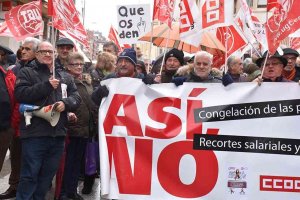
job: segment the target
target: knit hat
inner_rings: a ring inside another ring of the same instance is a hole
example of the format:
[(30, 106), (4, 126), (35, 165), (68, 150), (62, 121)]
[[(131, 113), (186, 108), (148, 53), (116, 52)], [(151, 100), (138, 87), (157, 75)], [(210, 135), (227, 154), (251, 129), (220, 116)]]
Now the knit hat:
[(295, 50), (291, 48), (285, 48), (284, 50), (283, 48), (284, 55), (291, 54), (296, 56), (297, 58), (299, 55), (298, 51)]
[(68, 45), (73, 47), (73, 49), (75, 45), (74, 45), (73, 41), (68, 38), (62, 38), (60, 39), (56, 42), (56, 46), (63, 46)]
[[(280, 60), (284, 67), (287, 65), (287, 60), (283, 57), (276, 51), (273, 56), (272, 54), (271, 57), (269, 54), (269, 58), (278, 58)], [(267, 57), (268, 51), (266, 51), (261, 58), (257, 59), (256, 62), (256, 63), (258, 67), (262, 67), (263, 63), (262, 63), (265, 58)]]
[(165, 58), (165, 63), (169, 57), (173, 57), (177, 58), (181, 65), (184, 65), (184, 55), (183, 51), (179, 50), (175, 48), (172, 49), (166, 53)]
[(136, 55), (136, 51), (132, 48), (126, 48), (128, 49), (124, 49), (124, 51), (120, 53), (117, 60), (118, 63), (119, 59), (123, 58), (128, 60), (135, 66), (136, 66), (137, 60)]

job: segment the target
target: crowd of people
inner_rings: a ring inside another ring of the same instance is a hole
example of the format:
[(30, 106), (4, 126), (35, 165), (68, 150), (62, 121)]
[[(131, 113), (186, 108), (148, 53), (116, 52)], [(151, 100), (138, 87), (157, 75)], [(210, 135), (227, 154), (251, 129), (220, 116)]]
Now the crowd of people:
[[(176, 49), (169, 49), (164, 58), (161, 73), (149, 64), (144, 62), (140, 48), (124, 49), (121, 53), (113, 42), (104, 43), (103, 50), (97, 54), (97, 62), (95, 66), (87, 66), (82, 55), (74, 50), (75, 44), (67, 38), (59, 39), (54, 46), (49, 42), (30, 37), (25, 39), (16, 54), (5, 48), (0, 49), (0, 97), (0, 172), (6, 155), (9, 148), (11, 157), (11, 173), (9, 179), (9, 188), (0, 195), (0, 199), (8, 199), (14, 197), (18, 200), (31, 199), (44, 199), (46, 194), (52, 186), (53, 179), (56, 174), (55, 198), (60, 200), (75, 199), (84, 199), (78, 192), (78, 182), (81, 177), (85, 181), (81, 194), (90, 194), (95, 180), (98, 176), (97, 172), (88, 175), (84, 173), (87, 142), (98, 139), (98, 110), (102, 99), (110, 93), (106, 85), (101, 85), (101, 80), (124, 77), (128, 77), (141, 79), (145, 84), (173, 83), (179, 87), (185, 82), (218, 83), (226, 86), (235, 82), (278, 82), (298, 82), (300, 78), (300, 67), (296, 62), (299, 54), (296, 50), (284, 47), (282, 56), (277, 52), (270, 56), (266, 51), (261, 58), (248, 58), (236, 56), (231, 56), (227, 59), (225, 72), (213, 67), (213, 55), (205, 51), (199, 51), (191, 58), (185, 59), (183, 51)], [(32, 116), (30, 126), (25, 122), (25, 118), (19, 111), (19, 106), (25, 104), (33, 105), (41, 109), (45, 106), (52, 105), (54, 110), (61, 114), (57, 123), (54, 127), (46, 120), (37, 116)]]

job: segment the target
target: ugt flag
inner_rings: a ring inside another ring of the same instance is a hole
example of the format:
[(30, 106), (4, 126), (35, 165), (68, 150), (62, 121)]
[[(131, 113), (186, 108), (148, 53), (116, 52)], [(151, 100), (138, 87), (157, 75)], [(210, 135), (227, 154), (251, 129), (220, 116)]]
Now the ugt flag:
[(290, 34), (294, 32), (298, 29), (300, 28), (300, 22), (299, 13), (298, 15), (300, 5), (300, 1), (292, 0), (286, 0), (284, 1), (277, 1), (277, 6), (273, 7), (271, 11), (273, 14), (268, 20), (266, 23), (266, 31), (268, 43), (268, 47), (271, 54), (274, 54), (276, 50), (279, 46), (281, 41), (285, 39)]
[(18, 6), (15, 7), (5, 14), (5, 20), (8, 27), (10, 31), (16, 40), (19, 41), (24, 39), (27, 37), (32, 37), (38, 35), (42, 35), (43, 33), (43, 22), (41, 14), (40, 5), (40, 1), (36, 1), (29, 3)]

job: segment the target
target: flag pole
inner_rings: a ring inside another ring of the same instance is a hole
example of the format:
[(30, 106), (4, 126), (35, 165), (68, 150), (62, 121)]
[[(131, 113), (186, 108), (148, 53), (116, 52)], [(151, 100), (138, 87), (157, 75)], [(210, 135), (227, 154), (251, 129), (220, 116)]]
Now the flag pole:
[(261, 73), (260, 79), (262, 79), (265, 68), (266, 62), (269, 56), (269, 51), (267, 51), (266, 57), (264, 61), (263, 67)]
[[(160, 70), (159, 75), (161, 75), (163, 66), (164, 65), (165, 57), (169, 41), (171, 28), (169, 27), (167, 42), (166, 42), (164, 54), (163, 59), (162, 61)], [(171, 22), (171, 26), (172, 28), (172, 24), (174, 12), (174, 7), (176, 4), (176, 0), (174, 0), (174, 3), (172, 11), (170, 18)]]
[[(51, 17), (52, 25), (51, 35), (52, 39), (51, 37), (53, 48), (55, 47), (55, 37), (54, 35), (55, 33), (53, 20), (53, 16)], [(53, 58), (52, 63), (52, 69), (53, 79), (55, 79), (55, 53), (53, 49), (53, 55), (52, 60)]]
[[(262, 56), (260, 52), (256, 50), (258, 49), (254, 48), (254, 46), (253, 45), (245, 35), (243, 31), (241, 29), (236, 23), (234, 20), (234, 23), (239, 30), (239, 31), (244, 37), (244, 39), (245, 37), (248, 42), (248, 44), (250, 44), (256, 53), (261, 57)], [(260, 43), (259, 42), (259, 41), (254, 37), (256, 42)]]
[(161, 75), (163, 67), (165, 60), (165, 58), (166, 54), (169, 41), (170, 36), (170, 32), (171, 32), (169, 27), (168, 32), (168, 36), (166, 44), (164, 49), (164, 53), (161, 65), (159, 75)]
[(151, 53), (152, 49), (153, 37), (153, 29), (154, 23), (153, 25), (153, 21), (152, 19), (151, 26), (151, 36), (150, 43), (150, 47), (148, 55), (149, 62), (150, 62), (147, 68), (147, 74), (150, 73), (150, 66), (149, 68), (151, 61)]
[(225, 65), (224, 69), (224, 73), (227, 73), (228, 69), (227, 63), (228, 55), (228, 37), (227, 39), (228, 35), (228, 31), (229, 27), (227, 25), (226, 27), (225, 42), (225, 63), (224, 67)]

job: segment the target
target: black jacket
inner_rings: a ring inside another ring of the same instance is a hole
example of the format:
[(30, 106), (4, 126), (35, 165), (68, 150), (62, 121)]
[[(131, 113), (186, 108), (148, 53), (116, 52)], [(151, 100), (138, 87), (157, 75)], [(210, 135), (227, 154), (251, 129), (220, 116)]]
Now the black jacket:
[(98, 87), (105, 76), (102, 70), (98, 68), (96, 68), (92, 70), (90, 74), (92, 79), (92, 85), (94, 89)]
[(75, 113), (77, 117), (77, 121), (73, 123), (69, 123), (68, 126), (68, 132), (69, 136), (80, 137), (84, 137), (86, 138), (93, 135), (88, 135), (91, 134), (96, 128), (96, 120), (97, 111), (98, 111), (95, 104), (93, 103), (91, 99), (91, 95), (93, 91), (93, 89), (92, 85), (87, 83), (87, 82), (76, 79), (74, 79), (74, 81), (77, 87), (78, 91), (82, 99), (82, 100), (79, 107), (75, 112)]
[[(24, 117), (22, 116), (20, 127), (21, 138), (31, 137), (50, 136), (63, 136), (66, 134), (67, 116), (67, 112), (71, 111), (72, 112), (76, 110), (80, 105), (81, 99), (77, 91), (76, 85), (74, 83), (72, 76), (61, 70), (56, 70), (55, 78), (60, 80), (60, 84), (56, 90), (54, 90), (49, 81), (51, 75), (47, 65), (41, 64), (36, 60), (30, 63), (32, 67), (25, 67), (21, 68), (17, 78), (15, 89), (15, 96), (18, 102), (25, 104), (29, 104), (33, 105), (42, 106), (51, 105), (59, 101), (63, 101), (65, 105), (65, 111), (60, 114), (60, 118), (56, 126), (53, 128), (49, 122), (41, 118), (33, 116), (31, 120), (31, 124), (26, 128)], [(66, 83), (67, 87), (67, 98), (62, 98), (62, 94), (61, 85)]]

